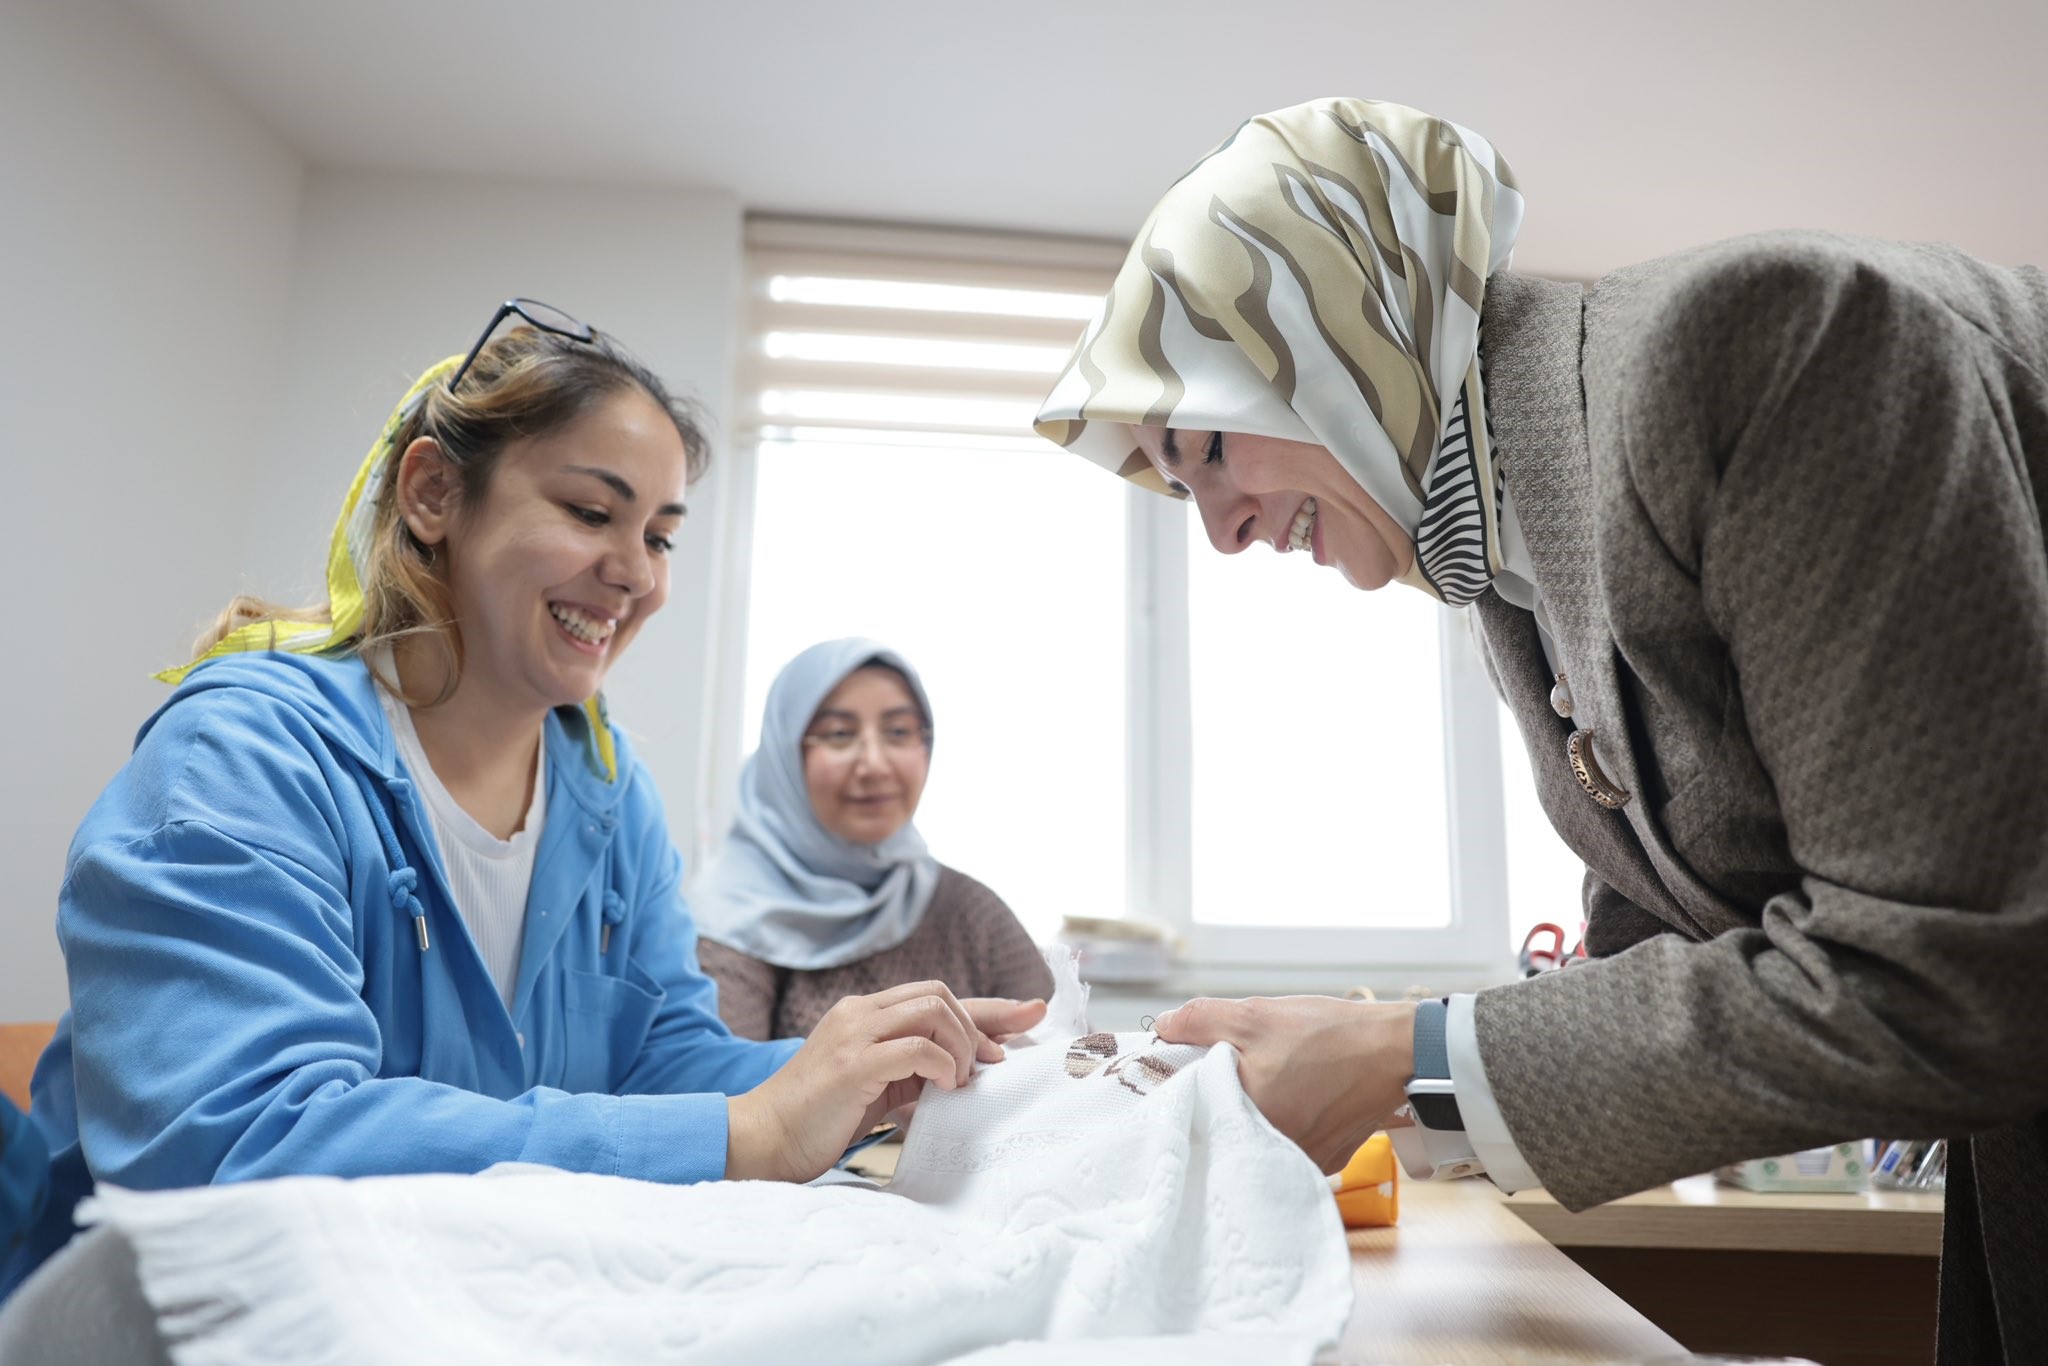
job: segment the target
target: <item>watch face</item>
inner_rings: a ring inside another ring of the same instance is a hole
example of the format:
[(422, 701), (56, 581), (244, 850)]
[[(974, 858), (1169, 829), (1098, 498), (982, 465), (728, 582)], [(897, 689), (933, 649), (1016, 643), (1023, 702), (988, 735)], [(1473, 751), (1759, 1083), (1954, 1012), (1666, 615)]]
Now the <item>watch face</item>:
[(1462, 1131), (1465, 1127), (1454, 1095), (1411, 1091), (1408, 1098), (1417, 1122), (1429, 1129), (1443, 1131)]

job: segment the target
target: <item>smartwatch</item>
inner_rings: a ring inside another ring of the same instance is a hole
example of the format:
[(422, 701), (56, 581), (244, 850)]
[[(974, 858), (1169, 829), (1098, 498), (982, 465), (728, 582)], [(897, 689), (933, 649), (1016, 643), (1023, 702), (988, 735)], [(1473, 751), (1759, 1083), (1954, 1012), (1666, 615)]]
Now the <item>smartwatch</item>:
[(1484, 1170), (1467, 1137), (1451, 1079), (1446, 1038), (1448, 1001), (1437, 999), (1417, 1003), (1413, 1034), (1414, 1074), (1404, 1088), (1413, 1125), (1388, 1131), (1395, 1151), (1409, 1177), (1418, 1181), (1466, 1176)]

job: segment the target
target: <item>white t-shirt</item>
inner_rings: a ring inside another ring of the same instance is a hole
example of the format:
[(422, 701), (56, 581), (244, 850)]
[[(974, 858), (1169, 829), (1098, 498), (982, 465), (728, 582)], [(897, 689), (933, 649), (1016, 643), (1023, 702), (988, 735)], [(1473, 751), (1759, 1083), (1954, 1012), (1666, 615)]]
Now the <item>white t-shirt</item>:
[[(527, 900), (537, 848), (545, 822), (545, 730), (536, 754), (532, 797), (519, 829), (507, 841), (496, 838), (457, 804), (429, 763), (406, 705), (379, 685), (378, 696), (394, 734), (400, 756), (423, 796), (432, 832), (459, 913), (509, 1012), (513, 999), (521, 956)], [(381, 665), (395, 675), (387, 656)]]

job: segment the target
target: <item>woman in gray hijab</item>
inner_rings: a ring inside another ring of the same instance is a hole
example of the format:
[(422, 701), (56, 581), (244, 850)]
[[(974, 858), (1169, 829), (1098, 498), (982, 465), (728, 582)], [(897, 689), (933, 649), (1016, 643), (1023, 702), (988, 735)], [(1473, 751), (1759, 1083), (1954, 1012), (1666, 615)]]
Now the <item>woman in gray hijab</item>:
[(2038, 1360), (2048, 1319), (2048, 1041), (2039, 1001), (2048, 973), (2048, 748), (2048, 281), (2038, 269), (1994, 267), (1952, 248), (1791, 231), (1720, 243), (1616, 272), (1587, 289), (1509, 270), (1525, 199), (1505, 160), (1475, 132), (1396, 104), (1336, 98), (1249, 119), (1165, 193), (1039, 415), (1041, 434), (1145, 486), (1191, 499), (1215, 549), (1306, 553), (1363, 590), (1397, 583), (1469, 613), (1558, 833), (1586, 862), (1587, 962), (1520, 982), (1412, 1006), (1298, 998), (1193, 1002), (1156, 1022), (1170, 1042), (1237, 1044), (1247, 1093), (1328, 1170), (1406, 1102), (1434, 1171), (1485, 1170), (1507, 1189), (1541, 1185), (1573, 1211), (1721, 1164), (1879, 1134), (1952, 1135), (1939, 1317), (1942, 1362)]
[(815, 644), (789, 661), (769, 689), (759, 747), (741, 774), (738, 813), (722, 850), (706, 869), (694, 895), (701, 966), (719, 985), (719, 1012), (735, 1034), (755, 1040), (807, 1035), (836, 1000), (914, 981), (943, 980), (958, 996), (1038, 999), (1050, 994), (1052, 978), (1043, 958), (1008, 906), (982, 883), (934, 859), (912, 822), (927, 778), (933, 735), (930, 704), (917, 673), (903, 656), (869, 639), (849, 638)]

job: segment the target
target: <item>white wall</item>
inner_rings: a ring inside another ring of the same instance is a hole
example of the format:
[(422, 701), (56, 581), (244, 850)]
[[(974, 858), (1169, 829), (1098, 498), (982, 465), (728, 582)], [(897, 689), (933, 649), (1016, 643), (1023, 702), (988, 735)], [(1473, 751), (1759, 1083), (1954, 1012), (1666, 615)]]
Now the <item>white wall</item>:
[(732, 460), (721, 437), (732, 386), (741, 268), (741, 209), (736, 199), (723, 193), (612, 188), (365, 172), (318, 172), (306, 190), (284, 346), (287, 372), (255, 476), (263, 510), (238, 550), (249, 587), (271, 596), (317, 600), (328, 535), (346, 487), (387, 415), (421, 369), (468, 347), (500, 301), (519, 294), (543, 299), (611, 333), (678, 390), (698, 397), (714, 418), (713, 474), (690, 494), (692, 512), (673, 560), (673, 592), (663, 613), (636, 640), (606, 687), (614, 719), (633, 736), (667, 800), (677, 843), (688, 851), (704, 743), (708, 642), (713, 630), (713, 528)]
[(146, 675), (181, 655), (198, 617), (221, 603), (237, 581), (237, 480), (257, 459), (265, 398), (275, 387), (301, 169), (294, 155), (122, 8), (102, 0), (0, 0), (0, 389), (0, 453), (6, 463), (0, 578), (9, 588), (10, 667), (0, 672), (0, 709), (8, 724), (0, 829), (0, 1021), (55, 1017), (68, 998), (52, 926), (63, 858), (75, 825), (128, 752), (135, 729), (166, 691)]
[(687, 850), (702, 765), (716, 524), (731, 460), (719, 438), (730, 399), (741, 269), (740, 205), (731, 195), (305, 170), (294, 154), (125, 9), (106, 0), (0, 0), (0, 248), (8, 321), (0, 327), (0, 448), (9, 462), (1, 543), (17, 663), (0, 677), (9, 734), (0, 860), (0, 1021), (54, 1018), (68, 997), (52, 927), (65, 850), (82, 814), (128, 754), (136, 727), (166, 694), (148, 673), (182, 657), (198, 625), (237, 591), (316, 597), (321, 558), (341, 494), (388, 409), (421, 367), (468, 345), (497, 302), (514, 293), (543, 297), (609, 330), (711, 413), (717, 453), (674, 562), (675, 590), (664, 616), (639, 637), (609, 689), (615, 717), (634, 734), (669, 801), (677, 838)]

